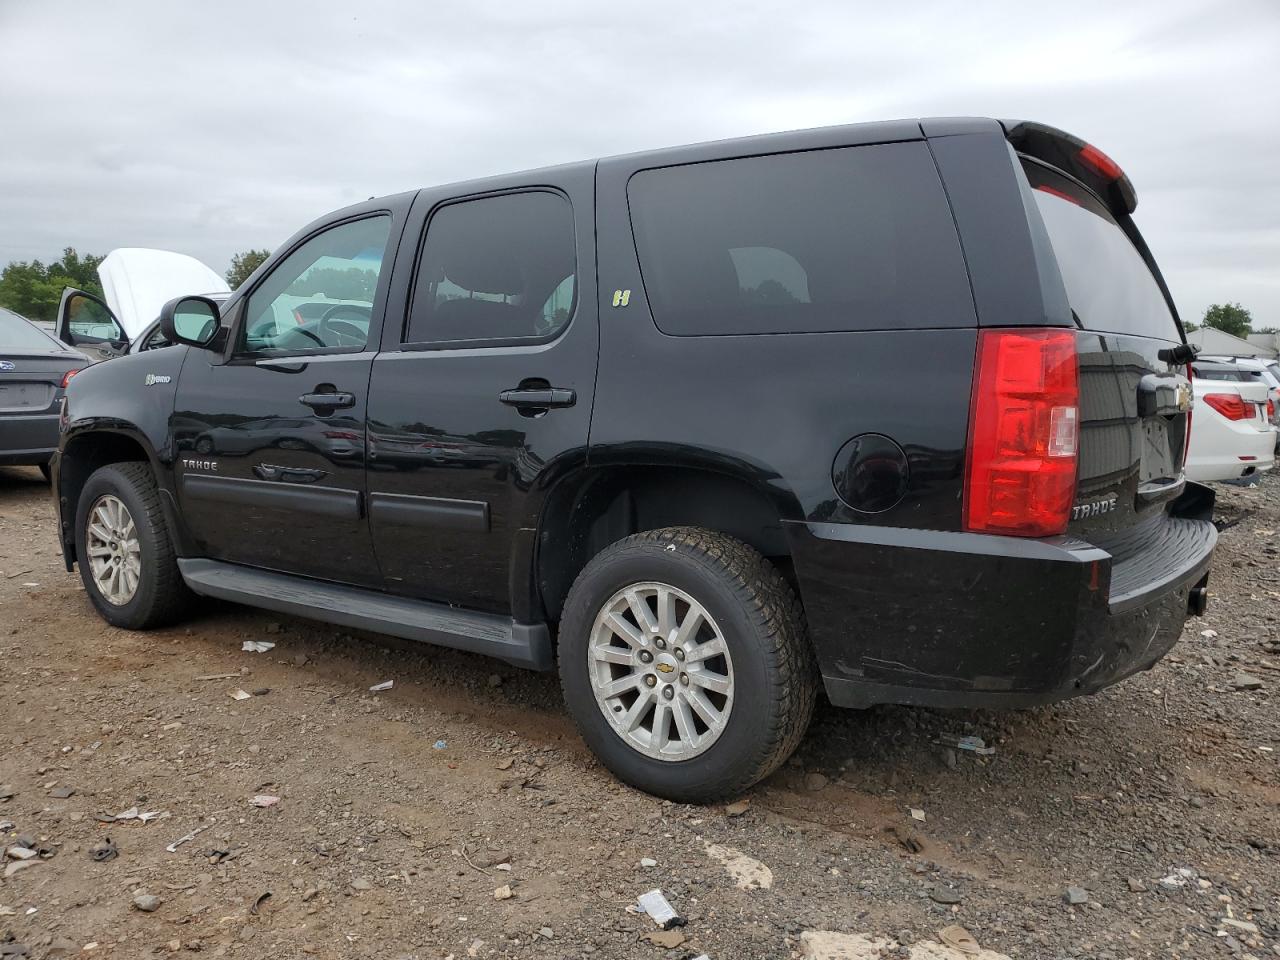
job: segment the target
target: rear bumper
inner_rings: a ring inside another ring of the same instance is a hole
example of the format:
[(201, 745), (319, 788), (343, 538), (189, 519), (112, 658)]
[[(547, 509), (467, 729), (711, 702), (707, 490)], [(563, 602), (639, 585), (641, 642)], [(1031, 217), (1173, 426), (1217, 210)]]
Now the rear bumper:
[(47, 463), (58, 445), (59, 433), (59, 417), (56, 412), (52, 414), (44, 414), (13, 416), (9, 415), (0, 416), (0, 465), (38, 465)]
[(1070, 537), (1035, 540), (840, 524), (788, 524), (792, 551), (810, 629), (830, 699), (838, 706), (861, 707), (887, 702), (946, 707), (1031, 706), (1091, 693), (1155, 664), (1179, 639), (1195, 589), (1206, 584), (1217, 532), (1208, 519), (1170, 519), (1169, 535), (1153, 548), (1120, 563), (1102, 549)]
[(1214, 423), (1213, 428), (1204, 430), (1202, 435), (1193, 431), (1193, 439), (1185, 467), (1186, 477), (1202, 483), (1234, 479), (1270, 470), (1274, 467), (1277, 444), (1280, 437), (1274, 429), (1260, 430), (1251, 424), (1231, 424), (1227, 430)]

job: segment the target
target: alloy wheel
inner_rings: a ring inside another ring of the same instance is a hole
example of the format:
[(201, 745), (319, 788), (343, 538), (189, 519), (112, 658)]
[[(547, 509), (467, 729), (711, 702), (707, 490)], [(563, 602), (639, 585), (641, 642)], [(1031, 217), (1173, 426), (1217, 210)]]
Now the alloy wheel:
[(85, 542), (92, 579), (100, 594), (106, 601), (116, 606), (128, 604), (136, 594), (141, 574), (140, 545), (136, 525), (126, 506), (118, 497), (109, 494), (101, 497), (93, 504), (88, 516)]
[(643, 581), (620, 590), (603, 605), (595, 618), (588, 647), (588, 668), (597, 703), (616, 733), (632, 748), (649, 757), (666, 761), (683, 761), (699, 755), (711, 747), (726, 729), (734, 699), (733, 665), (723, 633), (705, 607), (690, 595), (669, 584)]

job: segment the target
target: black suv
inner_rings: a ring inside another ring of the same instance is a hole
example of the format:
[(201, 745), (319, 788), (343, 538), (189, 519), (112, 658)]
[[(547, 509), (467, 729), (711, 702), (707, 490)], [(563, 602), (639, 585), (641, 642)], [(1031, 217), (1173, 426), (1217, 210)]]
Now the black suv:
[(1039, 123), (938, 119), (846, 126), (661, 150), (428, 189), (354, 205), (311, 224), (281, 247), (223, 306), (195, 296), (168, 303), (161, 324), (176, 346), (93, 365), (69, 385), (55, 487), (62, 544), (100, 614), (113, 625), (141, 629), (174, 619), (195, 593), (473, 651), (535, 669), (559, 668), (566, 702), (591, 749), (622, 780), (667, 798), (698, 801), (736, 794), (776, 768), (802, 739), (820, 686), (835, 705), (1026, 706), (1091, 692), (1150, 666), (1178, 639), (1187, 613), (1202, 608), (1213, 546), (1212, 494), (1182, 477), (1190, 424), (1187, 346), (1166, 286), (1131, 218), (1136, 196), (1125, 174), (1097, 148)]

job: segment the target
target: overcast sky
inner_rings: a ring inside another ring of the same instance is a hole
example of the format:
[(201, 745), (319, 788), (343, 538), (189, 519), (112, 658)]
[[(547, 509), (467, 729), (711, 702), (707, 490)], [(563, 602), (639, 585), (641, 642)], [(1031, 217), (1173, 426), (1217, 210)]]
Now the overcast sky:
[(1254, 311), (1255, 326), (1280, 325), (1280, 6), (1279, 0), (1173, 0), (1048, 4), (1024, 2), (761, 3), (675, 2), (345, 3), (220, 0), (214, 3), (0, 0), (0, 261), (56, 257), (65, 245), (100, 254), (118, 246), (152, 246), (192, 253), (221, 273), (238, 249), (275, 246), (312, 218), (354, 200), (459, 179), (665, 145), (834, 123), (936, 115), (979, 115), (1043, 120), (1096, 143), (1128, 172), (1141, 198), (1136, 216), (1186, 318), (1198, 319), (1209, 303), (1236, 299)]

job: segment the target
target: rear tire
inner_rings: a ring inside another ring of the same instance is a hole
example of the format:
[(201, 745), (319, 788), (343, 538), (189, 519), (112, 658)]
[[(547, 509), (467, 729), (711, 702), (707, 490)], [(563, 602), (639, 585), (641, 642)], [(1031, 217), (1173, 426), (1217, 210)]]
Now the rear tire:
[(103, 619), (115, 626), (130, 629), (147, 629), (171, 623), (183, 613), (192, 597), (178, 570), (176, 556), (162, 511), (159, 491), (147, 463), (126, 462), (102, 466), (89, 477), (80, 495), (76, 515), (76, 547), (82, 581), (89, 598)]
[(560, 626), (559, 667), (566, 704), (588, 746), (613, 774), (634, 787), (673, 801), (703, 803), (736, 796), (778, 768), (793, 753), (807, 730), (816, 698), (817, 674), (798, 599), (778, 571), (751, 547), (721, 534), (696, 527), (675, 527), (635, 534), (607, 547), (587, 564), (569, 592)]

